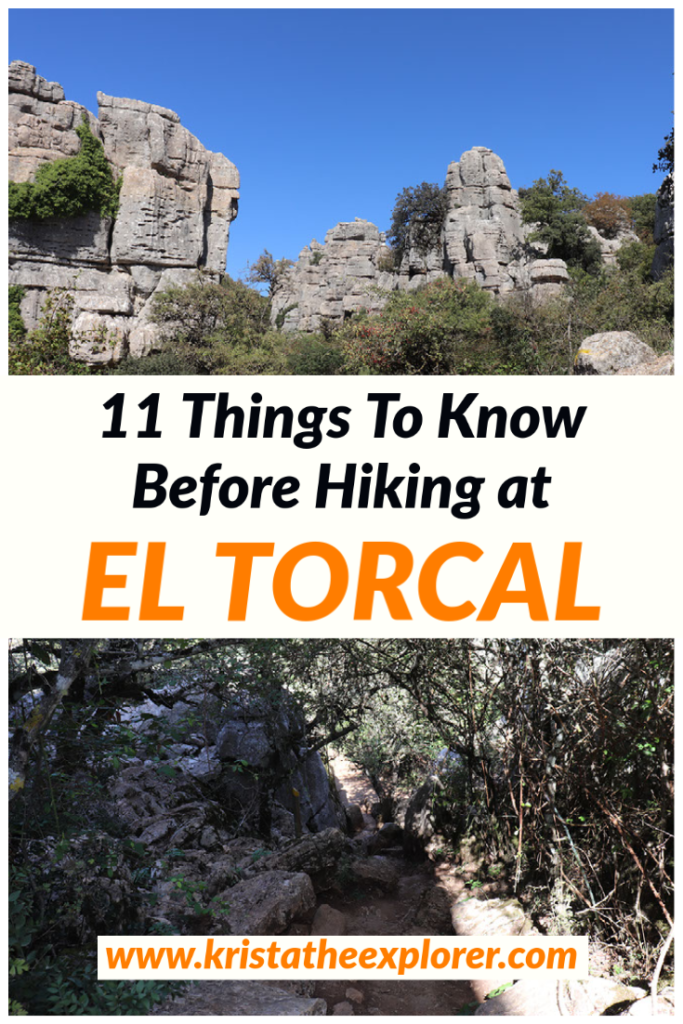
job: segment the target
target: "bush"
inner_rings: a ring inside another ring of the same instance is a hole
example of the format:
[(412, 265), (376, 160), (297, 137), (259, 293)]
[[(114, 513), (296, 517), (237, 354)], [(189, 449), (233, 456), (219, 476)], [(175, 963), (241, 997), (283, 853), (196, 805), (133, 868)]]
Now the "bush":
[(413, 293), (393, 292), (382, 313), (376, 316), (359, 315), (352, 320), (345, 333), (344, 346), (348, 373), (411, 374), (441, 374), (477, 372), (473, 365), (486, 353), (491, 340), (490, 314), (492, 305), (492, 298), (473, 282), (442, 278)]
[(653, 193), (631, 197), (627, 200), (633, 229), (642, 243), (649, 245), (654, 245), (654, 227), (657, 196)]
[(169, 349), (159, 353), (152, 353), (138, 358), (128, 357), (111, 371), (115, 375), (188, 375), (197, 373), (196, 365), (191, 353), (185, 354), (176, 349)]
[(21, 302), (26, 293), (23, 287), (15, 285), (16, 286), (9, 286), (8, 307), (8, 326), (10, 343), (19, 341), (25, 337), (26, 333), (26, 329), (21, 312)]
[(594, 274), (599, 272), (602, 260), (599, 244), (589, 233), (584, 212), (588, 200), (577, 188), (572, 188), (567, 184), (561, 171), (551, 170), (546, 178), (535, 180), (533, 187), (519, 190), (523, 222), (527, 224), (537, 224), (538, 228), (530, 236), (531, 241), (539, 241), (547, 245), (547, 257), (563, 259), (570, 267), (577, 267)]
[(69, 356), (69, 344), (72, 334), (73, 295), (63, 290), (55, 290), (47, 294), (38, 328), (25, 335), (10, 337), (8, 360), (8, 373), (16, 375), (86, 375), (97, 373), (96, 369), (75, 361)]
[(344, 365), (344, 355), (338, 343), (332, 340), (324, 340), (317, 336), (301, 335), (293, 339), (287, 360), (288, 371), (294, 375), (334, 375), (341, 372)]
[(115, 182), (101, 143), (92, 133), (85, 112), (81, 124), (75, 130), (81, 142), (80, 152), (74, 157), (58, 159), (42, 165), (38, 169), (33, 182), (9, 183), (9, 219), (22, 219), (41, 220), (54, 217), (61, 218), (72, 218), (94, 211), (105, 217), (115, 218), (118, 210), (118, 199), (121, 181)]
[(177, 365), (185, 368), (175, 372), (202, 374), (263, 374), (286, 373), (286, 355), (280, 334), (269, 329), (270, 302), (256, 291), (226, 276), (219, 285), (200, 278), (183, 288), (174, 287), (155, 298), (151, 319), (161, 327), (167, 357), (172, 353)]
[(588, 224), (594, 226), (605, 238), (614, 238), (621, 232), (630, 227), (630, 201), (624, 197), (605, 192), (598, 192), (592, 201), (585, 205), (583, 212)]

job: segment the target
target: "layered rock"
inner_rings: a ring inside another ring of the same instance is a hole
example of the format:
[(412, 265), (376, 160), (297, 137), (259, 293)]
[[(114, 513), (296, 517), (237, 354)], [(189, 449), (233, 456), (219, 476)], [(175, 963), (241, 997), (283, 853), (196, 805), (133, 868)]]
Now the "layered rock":
[(474, 279), (484, 288), (499, 294), (514, 289), (515, 282), (510, 265), (518, 263), (523, 254), (524, 232), (517, 192), (512, 189), (502, 159), (486, 147), (475, 147), (462, 155), (460, 161), (449, 164), (446, 182), (448, 210), (443, 231), (447, 269), (452, 277)]
[(110, 363), (128, 352), (142, 356), (155, 342), (155, 330), (147, 319), (153, 295), (171, 284), (187, 284), (200, 268), (219, 276), (225, 269), (230, 224), (237, 214), (239, 179), (237, 168), (222, 154), (209, 152), (181, 123), (177, 114), (162, 107), (134, 100), (117, 98), (98, 93), (98, 117), (64, 97), (63, 88), (40, 77), (31, 65), (15, 60), (9, 70), (9, 176), (16, 182), (29, 181), (44, 162), (77, 155), (81, 146), (76, 131), (85, 113), (92, 132), (101, 142), (115, 176), (121, 178), (119, 211), (115, 221), (92, 213), (76, 218), (9, 222), (10, 283), (27, 289), (21, 310), (27, 327), (35, 327), (46, 291), (65, 287), (75, 296), (72, 357), (92, 363)]
[(296, 264), (289, 269), (273, 300), (272, 320), (286, 331), (316, 331), (323, 320), (342, 321), (345, 317), (362, 308), (378, 313), (386, 300), (386, 292), (395, 286), (394, 275), (382, 267), (391, 257), (383, 235), (374, 224), (358, 218), (353, 222), (341, 222), (328, 231), (323, 245), (314, 240), (303, 249)]
[(357, 310), (380, 311), (392, 290), (410, 290), (443, 276), (475, 280), (481, 287), (499, 296), (515, 289), (528, 292), (536, 302), (558, 294), (568, 277), (564, 261), (543, 259), (541, 248), (528, 245), (529, 227), (523, 225), (518, 195), (512, 188), (501, 158), (485, 147), (475, 147), (449, 166), (446, 180), (447, 210), (438, 242), (427, 252), (410, 245), (397, 272), (392, 267), (391, 252), (376, 225), (364, 220), (339, 224), (327, 233), (323, 246), (314, 240), (285, 275), (276, 292), (273, 304), (273, 322), (287, 331), (316, 331), (325, 319), (337, 324)]

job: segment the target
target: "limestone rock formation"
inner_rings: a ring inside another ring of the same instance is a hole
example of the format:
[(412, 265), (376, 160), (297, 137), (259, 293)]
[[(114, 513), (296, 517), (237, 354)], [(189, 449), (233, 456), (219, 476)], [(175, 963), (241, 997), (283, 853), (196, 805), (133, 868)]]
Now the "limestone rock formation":
[(98, 94), (98, 117), (64, 97), (63, 88), (40, 77), (29, 63), (14, 61), (9, 69), (9, 177), (16, 182), (30, 181), (40, 164), (79, 153), (80, 144), (76, 131), (85, 112), (92, 132), (101, 142), (115, 175), (122, 179), (118, 214), (114, 222), (93, 213), (77, 218), (9, 222), (10, 284), (22, 285), (26, 290), (21, 312), (28, 328), (35, 327), (47, 289), (67, 288), (75, 298), (72, 357), (91, 363), (112, 363), (128, 352), (142, 356), (155, 344), (155, 328), (146, 320), (153, 294), (173, 284), (187, 284), (201, 267), (217, 276), (225, 269), (230, 224), (237, 214), (239, 175), (237, 169), (223, 154), (210, 152), (185, 128), (173, 111), (148, 103)]
[(397, 271), (392, 269), (391, 250), (386, 246), (384, 236), (374, 224), (357, 218), (355, 222), (341, 223), (327, 233), (324, 245), (314, 241), (302, 251), (296, 264), (287, 271), (274, 296), (272, 321), (286, 331), (316, 331), (325, 319), (337, 323), (362, 308), (372, 313), (380, 311), (392, 290), (410, 290), (443, 276), (475, 280), (481, 287), (499, 296), (515, 289), (527, 291), (538, 302), (560, 293), (569, 276), (563, 261), (543, 259), (542, 248), (528, 244), (529, 226), (523, 225), (517, 192), (512, 188), (501, 158), (485, 147), (474, 147), (448, 167), (446, 182), (448, 205), (438, 244), (426, 253), (411, 245)]
[(511, 273), (511, 264), (518, 262), (522, 253), (524, 234), (517, 192), (512, 189), (502, 159), (489, 149), (478, 146), (464, 153), (459, 162), (450, 163), (446, 179), (448, 210), (444, 231), (445, 254), (448, 270), (453, 277), (474, 279), (484, 288), (500, 294), (514, 288), (514, 278)]
[(296, 264), (289, 269), (273, 300), (272, 321), (288, 331), (316, 331), (323, 320), (342, 321), (347, 315), (361, 308), (377, 313), (384, 304), (385, 296), (380, 293), (392, 288), (394, 275), (382, 269), (382, 261), (389, 259), (389, 250), (382, 235), (374, 224), (357, 218), (354, 222), (341, 222), (328, 231), (323, 246), (315, 240), (303, 249)]

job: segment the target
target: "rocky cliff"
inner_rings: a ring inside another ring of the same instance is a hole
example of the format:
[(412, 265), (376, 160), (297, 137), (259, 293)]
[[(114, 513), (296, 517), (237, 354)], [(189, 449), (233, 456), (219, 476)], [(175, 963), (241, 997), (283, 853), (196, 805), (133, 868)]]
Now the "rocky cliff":
[(9, 237), (10, 283), (26, 288), (21, 310), (27, 327), (35, 327), (47, 289), (68, 288), (75, 300), (72, 355), (92, 363), (115, 361), (128, 352), (139, 356), (150, 350), (155, 330), (145, 316), (156, 291), (189, 281), (200, 267), (217, 275), (225, 270), (230, 222), (236, 217), (240, 173), (224, 155), (206, 150), (171, 110), (135, 100), (115, 98), (98, 93), (98, 118), (78, 104), (65, 99), (61, 85), (45, 81), (28, 63), (14, 61), (9, 68), (9, 178), (17, 183), (30, 180), (41, 163), (78, 154), (80, 145), (76, 130), (85, 112), (92, 132), (101, 142), (115, 175), (122, 177), (118, 215), (114, 221), (93, 213), (67, 220), (11, 221)]
[[(375, 224), (362, 220), (339, 224), (327, 233), (323, 246), (315, 241), (303, 249), (296, 264), (288, 272), (274, 296), (273, 321), (288, 331), (316, 331), (324, 319), (337, 322), (363, 307), (373, 313), (382, 308), (391, 289), (410, 290), (442, 276), (472, 280), (498, 296), (517, 290), (527, 293), (535, 303), (560, 294), (569, 277), (564, 261), (545, 258), (544, 245), (528, 241), (535, 226), (523, 224), (518, 194), (511, 185), (502, 159), (489, 149), (477, 146), (449, 165), (446, 178), (447, 208), (438, 243), (427, 254), (414, 245), (407, 252), (397, 272), (391, 272), (390, 252)], [(638, 240), (630, 230), (611, 240), (602, 237), (594, 228), (590, 228), (600, 245), (605, 263), (616, 263), (616, 251), (624, 242)]]

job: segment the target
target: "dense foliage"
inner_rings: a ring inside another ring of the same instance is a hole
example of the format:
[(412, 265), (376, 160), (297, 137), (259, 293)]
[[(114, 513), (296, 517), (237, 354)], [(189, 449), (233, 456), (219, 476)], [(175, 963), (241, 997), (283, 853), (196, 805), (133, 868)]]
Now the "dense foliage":
[(482, 363), (492, 364), (491, 353), (488, 349), (492, 333), (490, 320), (492, 301), (489, 295), (472, 282), (444, 278), (412, 293), (393, 292), (382, 312), (374, 316), (356, 316), (345, 332), (344, 351), (349, 372), (388, 374), (446, 374), (473, 371), (474, 364), (483, 357)]
[(41, 165), (36, 172), (34, 182), (9, 182), (9, 219), (43, 220), (49, 218), (72, 218), (94, 211), (104, 217), (116, 218), (121, 181), (114, 180), (111, 168), (106, 159), (102, 144), (91, 132), (87, 117), (84, 112), (82, 122), (76, 129), (81, 144), (79, 153), (75, 157), (61, 158)]
[[(9, 672), (10, 740), (10, 996), (18, 1013), (144, 1013), (167, 992), (155, 982), (139, 987), (94, 982), (94, 943), (77, 939), (88, 920), (116, 934), (139, 934), (153, 915), (155, 887), (183, 879), (171, 849), (161, 859), (134, 836), (109, 793), (123, 767), (138, 758), (167, 781), (176, 778), (188, 700), (210, 701), (226, 706), (250, 693), (273, 718), (298, 706), (303, 720), (301, 742), (309, 751), (341, 744), (367, 771), (389, 802), (436, 775), (432, 813), (442, 856), (457, 863), (461, 849), (479, 850), (482, 878), (500, 876), (549, 934), (588, 933), (611, 951), (611, 959), (634, 978), (647, 979), (671, 923), (673, 900), (673, 643), (666, 640), (203, 640), (39, 640), (11, 642)], [(187, 894), (192, 909), (211, 914), (209, 898), (195, 888)], [(243, 835), (242, 814), (235, 813), (231, 823), (234, 836)], [(147, 713), (150, 699), (162, 707), (161, 718)]]
[(8, 364), (8, 373), (19, 375), (87, 375), (97, 371), (71, 358), (69, 351), (69, 343), (73, 333), (72, 326), (73, 297), (67, 291), (55, 290), (48, 294), (43, 307), (39, 325), (35, 330), (28, 332), (20, 329), (17, 318), (21, 319), (19, 304), (22, 297), (18, 294), (24, 289), (10, 288), (10, 322)]
[(26, 327), (24, 323), (21, 311), (21, 303), (26, 293), (23, 287), (14, 285), (9, 287), (8, 302), (8, 318), (9, 340), (15, 343), (20, 341), (26, 336)]
[(394, 253), (394, 268), (398, 270), (405, 255), (411, 248), (423, 256), (427, 255), (438, 243), (447, 210), (447, 195), (445, 187), (432, 183), (424, 182), (418, 186), (404, 188), (396, 199), (392, 214), (392, 220), (386, 238)]
[(589, 233), (584, 212), (588, 199), (579, 190), (568, 185), (561, 171), (551, 170), (547, 177), (536, 180), (532, 187), (519, 189), (523, 223), (539, 225), (529, 238), (542, 242), (547, 248), (547, 257), (563, 259), (570, 267), (578, 267), (589, 273), (597, 273), (602, 261), (599, 244)]

